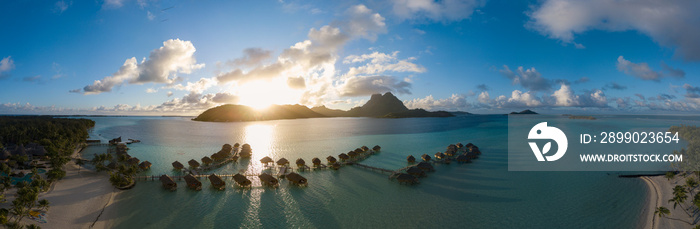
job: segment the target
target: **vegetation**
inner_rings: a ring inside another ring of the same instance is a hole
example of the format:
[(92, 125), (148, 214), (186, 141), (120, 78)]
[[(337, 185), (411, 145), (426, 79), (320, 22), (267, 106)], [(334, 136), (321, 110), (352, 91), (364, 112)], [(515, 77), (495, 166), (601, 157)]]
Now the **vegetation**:
[[(667, 201), (673, 204), (674, 209), (679, 205), (689, 217), (694, 217), (691, 213), (700, 210), (700, 193), (694, 192), (699, 184), (696, 178), (700, 176), (700, 146), (700, 127), (692, 126), (680, 125), (682, 126), (672, 126), (668, 131), (672, 133), (678, 133), (679, 137), (688, 142), (688, 146), (672, 153), (683, 157), (682, 162), (675, 162), (671, 165), (676, 171), (670, 171), (666, 173), (665, 177), (670, 181), (674, 179), (677, 174), (686, 177), (684, 185), (676, 185), (673, 189), (673, 197)], [(684, 220), (668, 217), (671, 211), (663, 207), (659, 207), (656, 211), (657, 215), (671, 219), (684, 222), (693, 225), (697, 220), (690, 222)], [(692, 196), (691, 204), (684, 206), (689, 196)], [(696, 228), (700, 227), (699, 224)], [(691, 209), (690, 213), (688, 209)]]

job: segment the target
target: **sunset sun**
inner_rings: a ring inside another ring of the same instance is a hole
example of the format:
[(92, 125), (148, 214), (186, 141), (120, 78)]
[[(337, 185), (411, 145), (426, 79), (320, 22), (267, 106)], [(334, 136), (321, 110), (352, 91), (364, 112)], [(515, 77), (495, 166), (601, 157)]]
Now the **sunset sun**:
[(285, 82), (273, 81), (254, 81), (241, 85), (238, 90), (239, 96), (239, 104), (251, 107), (257, 110), (263, 110), (270, 107), (271, 105), (280, 104), (294, 104), (298, 103), (299, 93), (295, 90), (288, 88)]

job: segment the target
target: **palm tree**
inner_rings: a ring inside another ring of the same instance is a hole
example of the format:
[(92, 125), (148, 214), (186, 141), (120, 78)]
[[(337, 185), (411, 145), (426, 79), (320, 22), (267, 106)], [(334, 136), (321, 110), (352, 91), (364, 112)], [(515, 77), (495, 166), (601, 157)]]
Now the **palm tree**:
[(687, 194), (686, 190), (683, 186), (679, 185), (676, 185), (673, 189), (673, 198), (668, 201), (669, 202), (673, 202), (674, 204), (674, 210), (679, 204), (689, 217), (691, 217), (691, 216), (686, 209), (682, 204), (687, 198)]
[(686, 188), (687, 188), (689, 193), (692, 195), (692, 192), (697, 185), (698, 184), (696, 180), (694, 178), (690, 177), (689, 176), (686, 180)]
[(665, 218), (679, 221), (687, 223), (690, 225), (692, 225), (692, 224), (686, 221), (674, 218), (668, 217), (669, 214), (670, 216), (670, 211), (668, 208), (661, 206), (659, 207), (657, 207), (655, 211), (655, 215), (657, 215), (661, 218)]
[(41, 227), (37, 225), (33, 224), (29, 224), (31, 225), (27, 225), (26, 228), (29, 229), (41, 229)]
[(670, 171), (668, 172), (666, 172), (665, 176), (669, 181), (675, 177), (675, 173)]
[(40, 200), (39, 199), (38, 204), (39, 208), (45, 210), (46, 212), (49, 208), (50, 202), (48, 200), (44, 199)]

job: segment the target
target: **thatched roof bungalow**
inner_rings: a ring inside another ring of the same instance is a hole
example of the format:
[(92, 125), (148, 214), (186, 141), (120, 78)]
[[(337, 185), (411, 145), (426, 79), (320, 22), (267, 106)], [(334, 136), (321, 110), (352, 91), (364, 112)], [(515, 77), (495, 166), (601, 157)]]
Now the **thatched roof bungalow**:
[(132, 165), (137, 165), (141, 162), (140, 161), (139, 159), (135, 157), (130, 157), (132, 158), (127, 159), (127, 163), (128, 163)]
[(465, 163), (470, 162), (470, 158), (465, 154), (462, 154), (456, 157), (456, 161), (460, 163)]
[(217, 189), (222, 190), (224, 187), (225, 189), (225, 181), (222, 180), (219, 176), (215, 174), (211, 174), (208, 178), (209, 179), (212, 186), (213, 187)]
[(251, 185), (252, 183), (246, 176), (242, 175), (239, 173), (238, 173), (233, 176), (234, 181), (240, 186), (243, 187), (247, 187)]
[(397, 176), (397, 180), (400, 182), (398, 183), (414, 184), (418, 183), (418, 179), (414, 176), (406, 173), (402, 173)]
[(332, 164), (337, 162), (337, 159), (336, 158), (332, 156), (329, 156), (325, 159), (327, 159), (328, 164)]
[(342, 153), (338, 155), (341, 161), (344, 161), (350, 158), (347, 154), (343, 153)]
[(407, 162), (410, 163), (415, 163), (416, 160), (414, 156), (410, 155), (408, 156), (407, 157)]
[(196, 190), (198, 191), (202, 189), (202, 183), (195, 177), (191, 174), (189, 174), (185, 176), (184, 179), (186, 181), (187, 185), (190, 189)]
[(367, 151), (370, 149), (366, 146), (363, 146), (361, 147), (362, 151)]
[(434, 155), (436, 159), (443, 159), (445, 156), (446, 155), (440, 152), (438, 152)]
[(139, 166), (142, 170), (146, 170), (150, 168), (152, 165), (153, 164), (148, 161), (144, 161), (140, 163)]
[(350, 158), (354, 158), (358, 156), (358, 153), (354, 152), (356, 151), (351, 151), (347, 154)]
[(282, 166), (289, 165), (289, 161), (285, 158), (283, 158), (279, 159), (276, 163), (278, 164), (276, 165)]
[(292, 184), (299, 185), (307, 185), (308, 183), (307, 179), (300, 175), (296, 173), (292, 172), (286, 176), (286, 179), (290, 181)]
[(416, 165), (416, 167), (417, 167), (422, 170), (425, 171), (434, 171), (434, 168), (430, 163), (426, 162), (421, 162)]
[(464, 147), (465, 146), (461, 143), (457, 143), (456, 146), (459, 150), (460, 149)]
[(431, 157), (429, 155), (425, 154), (424, 153), (421, 157), (425, 162), (426, 160), (426, 162), (431, 160)]
[(312, 164), (315, 166), (320, 166), (322, 162), (321, 161), (319, 158), (316, 157), (312, 159)]
[(266, 164), (273, 163), (274, 161), (273, 159), (268, 156), (265, 156), (265, 157), (260, 160), (260, 161), (262, 164)]
[(332, 169), (337, 170), (341, 167), (340, 163), (334, 162), (336, 163), (332, 163), (330, 166)]
[(278, 179), (277, 179), (271, 175), (266, 173), (262, 173), (262, 174), (258, 176), (260, 180), (263, 185), (272, 186), (277, 186), (279, 183)]
[(305, 160), (304, 160), (301, 158), (300, 158), (296, 160), (296, 165), (299, 167), (304, 167), (305, 165)]
[(449, 157), (453, 157), (455, 155), (456, 151), (456, 149), (447, 149), (444, 154)]
[(381, 149), (382, 148), (378, 145), (375, 145), (372, 149), (375, 151), (380, 151)]
[(193, 168), (198, 168), (200, 165), (201, 164), (197, 161), (193, 159), (189, 160), (191, 161), (188, 161), (189, 166)]
[(227, 152), (230, 153), (232, 152), (233, 148), (230, 144), (224, 144), (222, 147), (221, 151)]
[(236, 143), (232, 146), (235, 148), (241, 147), (240, 146), (240, 144), (238, 143)]
[(202, 163), (206, 165), (210, 164), (214, 162), (210, 157), (206, 156), (201, 159)]
[(180, 170), (184, 168), (184, 165), (178, 161), (176, 161), (172, 163), (172, 165), (174, 168), (175, 169)]
[(407, 173), (416, 177), (421, 177), (425, 176), (425, 172), (419, 168), (415, 167), (417, 166), (412, 166), (406, 170), (406, 174)]
[(170, 176), (166, 175), (162, 175), (159, 179), (162, 183), (163, 187), (170, 190), (174, 190), (177, 188), (177, 184)]
[(246, 157), (251, 157), (252, 155), (252, 149), (250, 145), (246, 143), (247, 144), (243, 144), (241, 148), (240, 156), (245, 158)]

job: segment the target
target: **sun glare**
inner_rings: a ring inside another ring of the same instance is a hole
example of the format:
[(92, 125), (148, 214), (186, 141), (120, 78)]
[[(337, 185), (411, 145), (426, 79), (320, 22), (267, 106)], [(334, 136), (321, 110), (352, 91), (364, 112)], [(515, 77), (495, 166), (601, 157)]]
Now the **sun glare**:
[(241, 105), (245, 105), (253, 108), (257, 110), (263, 110), (274, 104), (294, 104), (298, 102), (299, 96), (299, 92), (288, 87), (285, 82), (274, 81), (270, 82), (264, 81), (256, 81), (254, 82), (250, 82), (240, 86), (238, 90)]

